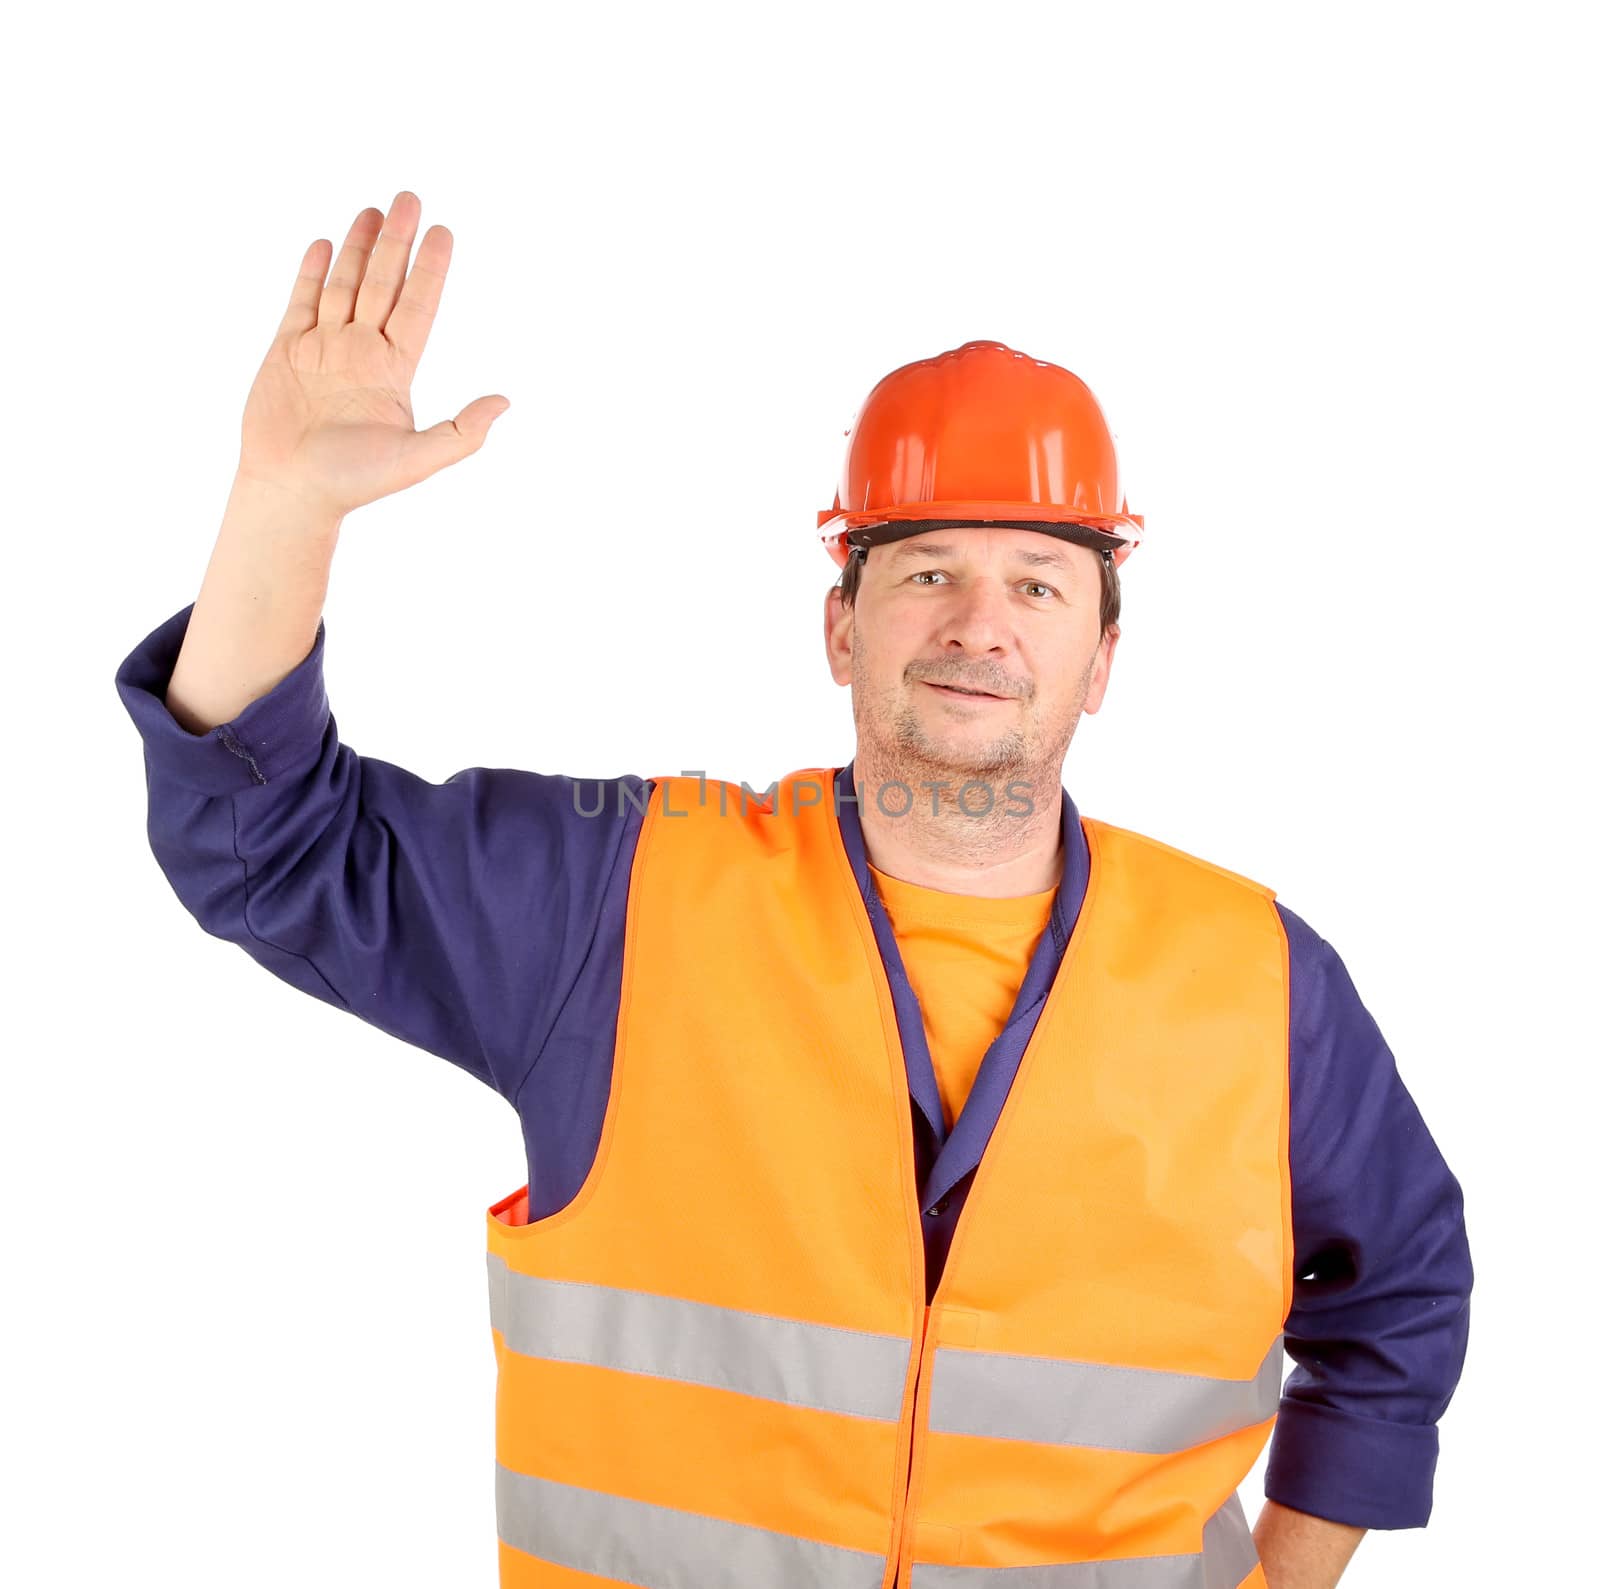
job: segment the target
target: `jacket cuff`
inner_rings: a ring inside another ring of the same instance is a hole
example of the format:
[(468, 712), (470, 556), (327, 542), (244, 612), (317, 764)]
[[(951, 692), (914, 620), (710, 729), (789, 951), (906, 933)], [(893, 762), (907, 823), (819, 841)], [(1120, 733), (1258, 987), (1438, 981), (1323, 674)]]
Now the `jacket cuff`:
[(325, 626), (320, 619), (314, 641), (306, 657), (270, 690), (247, 705), (236, 717), (200, 735), (189, 732), (168, 710), (164, 696), (195, 605), (190, 603), (146, 636), (119, 665), (115, 682), (120, 697), (143, 740), (149, 773), (209, 795), (228, 795), (268, 782), (317, 753), (331, 716), (323, 677)]
[(1437, 1427), (1366, 1418), (1315, 1403), (1286, 1399), (1281, 1402), (1273, 1433), (1264, 1480), (1265, 1496), (1285, 1506), (1329, 1520), (1372, 1529), (1399, 1529), (1425, 1526), (1430, 1515), (1438, 1445)]

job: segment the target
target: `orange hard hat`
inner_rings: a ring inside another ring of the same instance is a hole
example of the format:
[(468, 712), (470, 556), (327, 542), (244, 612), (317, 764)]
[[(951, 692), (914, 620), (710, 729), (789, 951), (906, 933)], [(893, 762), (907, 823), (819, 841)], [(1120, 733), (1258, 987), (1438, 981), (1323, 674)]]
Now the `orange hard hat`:
[(930, 529), (978, 523), (1007, 523), (1095, 546), (1119, 565), (1143, 537), (1143, 516), (1128, 513), (1112, 435), (1094, 395), (1079, 377), (1062, 367), (1024, 354), (996, 341), (970, 341), (955, 349), (896, 368), (871, 389), (854, 422), (833, 507), (817, 513), (821, 538), (836, 564), (844, 566), (852, 547), (860, 550)]

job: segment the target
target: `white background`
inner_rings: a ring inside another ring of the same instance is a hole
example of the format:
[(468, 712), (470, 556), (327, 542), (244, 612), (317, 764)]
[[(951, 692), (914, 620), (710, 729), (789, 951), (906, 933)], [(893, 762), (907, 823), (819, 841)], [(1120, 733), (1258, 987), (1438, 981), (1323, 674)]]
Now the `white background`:
[(7, 1285), (2, 1578), (42, 1589), (146, 1575), (172, 1586), (492, 1583), (492, 1360), (482, 1254), (483, 1210), (526, 1175), (515, 1114), (471, 1076), (289, 988), (193, 923), (147, 850), (141, 748), (111, 682), (122, 656), (196, 593), (233, 474), (242, 404), (306, 246), (407, 186), (455, 236), (455, 262), (414, 393), (419, 426), (496, 391), (513, 403), (477, 456), (346, 520), (326, 611), (328, 689), (346, 742), (437, 780), (471, 764), (597, 775), (700, 769), (753, 784), (852, 753), (848, 696), (825, 672), (819, 621), (833, 566), (815, 540), (857, 406), (882, 374), (970, 339), (993, 338), (1078, 371), (1108, 412), (1147, 541), (1124, 566), (1124, 632), (1104, 710), (1082, 721), (1064, 775), (1081, 808), (1265, 880), (1342, 953), (1463, 1189), (1477, 1278), (1466, 1372), (1445, 1418), (1431, 1525), (1367, 1536), (1344, 1581), (1369, 1587), (1582, 1576), (1596, 1412), (1588, 1360), (1592, 908), (1594, 484), (1593, 64), (1577, 6), (364, 7), (80, 8), (13, 33), (5, 255), (11, 991), (1, 1140)]

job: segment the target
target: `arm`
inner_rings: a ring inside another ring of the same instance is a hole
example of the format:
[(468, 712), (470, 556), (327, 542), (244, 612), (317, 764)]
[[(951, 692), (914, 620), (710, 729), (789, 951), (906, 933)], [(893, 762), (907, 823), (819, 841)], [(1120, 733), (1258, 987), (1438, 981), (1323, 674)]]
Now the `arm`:
[[(1353, 1550), (1360, 1530), (1422, 1527), (1428, 1520), (1438, 1448), (1437, 1422), (1452, 1398), (1464, 1361), (1473, 1275), (1464, 1222), (1462, 1194), (1397, 1071), (1394, 1058), (1337, 954), (1297, 916), (1279, 906), (1291, 949), (1290, 1159), (1295, 1250), (1295, 1291), (1285, 1330), (1286, 1348), (1298, 1365), (1286, 1380), (1264, 1480), (1269, 1503), (1257, 1526), (1292, 1574)], [(1285, 1514), (1292, 1513), (1346, 1528), (1342, 1537)]]
[(117, 688), (145, 743), (151, 845), (172, 887), (207, 931), (237, 944), (286, 982), (462, 1065), (510, 1097), (538, 1053), (546, 1019), (587, 940), (582, 917), (597, 908), (595, 879), (622, 824), (577, 815), (572, 780), (502, 769), (467, 769), (439, 786), (340, 743), (323, 687), (321, 611), (342, 519), (353, 508), (414, 483), (476, 449), (505, 400), (485, 397), (430, 431), (413, 430), (407, 392), (440, 297), (451, 239), (442, 226), (427, 232), (409, 278), (405, 266), (418, 217), (415, 195), (400, 193), (387, 220), (374, 208), (358, 215), (327, 285), (328, 245), (320, 239), (306, 251), (288, 307), (246, 403), (238, 474), (198, 599), (137, 646), (118, 671)]
[(588, 951), (611, 869), (626, 862), (624, 816), (648, 797), (645, 779), (585, 780), (499, 768), (467, 768), (438, 785), (341, 742), (322, 682), (326, 628), (319, 623), (311, 649), (273, 688), (208, 734), (192, 734), (169, 712), (162, 695), (193, 614), (186, 607), (136, 645), (117, 671), (117, 689), (144, 742), (150, 847), (174, 892), (207, 932), (236, 945), (280, 979), (413, 1045), (448, 1059), (514, 1100)]
[(1255, 1545), (1269, 1589), (1334, 1589), (1366, 1530), (1296, 1511), (1268, 1498), (1254, 1530)]
[(166, 691), (166, 704), (182, 727), (202, 734), (224, 723), (277, 683), (308, 654), (315, 636), (342, 520), (351, 510), (412, 485), (481, 448), (490, 425), (508, 405), (502, 397), (481, 397), (452, 419), (418, 433), (413, 426), (408, 392), (436, 315), (452, 249), (452, 236), (442, 225), (429, 228), (408, 277), (406, 267), (420, 212), (415, 195), (402, 190), (386, 218), (370, 206), (358, 214), (327, 283), (330, 244), (316, 239), (302, 258), (290, 300), (244, 405), (239, 464), (224, 520)]

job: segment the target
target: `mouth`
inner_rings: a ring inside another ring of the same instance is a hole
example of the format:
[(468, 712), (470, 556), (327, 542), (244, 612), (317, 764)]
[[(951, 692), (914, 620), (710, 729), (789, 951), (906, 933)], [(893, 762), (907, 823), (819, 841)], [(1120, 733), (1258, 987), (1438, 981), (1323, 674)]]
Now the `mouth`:
[(979, 691), (921, 681), (929, 688), (944, 697), (977, 702), (1002, 702), (1010, 698)]

